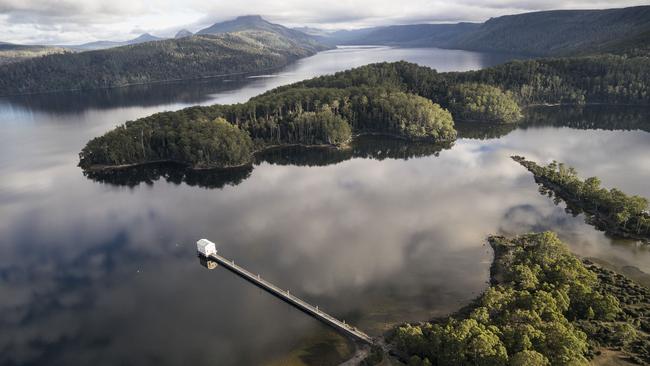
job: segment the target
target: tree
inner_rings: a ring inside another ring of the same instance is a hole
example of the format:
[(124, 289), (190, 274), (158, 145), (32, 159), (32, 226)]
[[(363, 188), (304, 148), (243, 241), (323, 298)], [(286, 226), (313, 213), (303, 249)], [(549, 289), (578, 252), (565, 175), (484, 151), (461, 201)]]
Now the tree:
[(500, 88), (485, 84), (473, 83), (464, 83), (456, 86), (451, 89), (449, 99), (449, 105), (453, 115), (457, 118), (463, 120), (470, 120), (494, 122), (511, 123), (515, 122), (522, 117), (521, 111), (519, 106), (510, 93), (503, 92)]
[(515, 354), (510, 358), (509, 365), (512, 366), (550, 366), (549, 360), (543, 355), (533, 350), (524, 350)]

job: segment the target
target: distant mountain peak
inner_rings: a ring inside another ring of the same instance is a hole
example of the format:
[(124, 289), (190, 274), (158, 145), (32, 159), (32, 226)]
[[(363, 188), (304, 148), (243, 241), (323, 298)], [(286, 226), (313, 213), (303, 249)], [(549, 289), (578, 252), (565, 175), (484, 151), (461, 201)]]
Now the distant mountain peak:
[(149, 33), (144, 33), (139, 36), (138, 37), (126, 42), (144, 42), (149, 41), (160, 40), (161, 38), (154, 36)]
[(263, 19), (261, 15), (242, 15), (244, 16), (239, 16), (234, 20), (252, 20), (265, 21), (267, 20)]
[(193, 33), (186, 29), (180, 29), (176, 34), (174, 38), (178, 39), (181, 38), (189, 37), (193, 35)]
[(248, 32), (257, 32), (272, 33), (284, 37), (288, 40), (297, 44), (308, 44), (318, 49), (324, 49), (328, 48), (311, 36), (296, 30), (290, 29), (282, 25), (273, 23), (266, 20), (261, 15), (244, 15), (231, 20), (216, 23), (206, 28), (200, 30), (195, 34), (200, 35), (214, 35), (227, 33)]
[(240, 16), (234, 19), (216, 23), (204, 29), (198, 31), (196, 34), (216, 34), (233, 32), (247, 30), (269, 30), (274, 28), (283, 27), (279, 25), (269, 22), (259, 15), (243, 15), (245, 16)]

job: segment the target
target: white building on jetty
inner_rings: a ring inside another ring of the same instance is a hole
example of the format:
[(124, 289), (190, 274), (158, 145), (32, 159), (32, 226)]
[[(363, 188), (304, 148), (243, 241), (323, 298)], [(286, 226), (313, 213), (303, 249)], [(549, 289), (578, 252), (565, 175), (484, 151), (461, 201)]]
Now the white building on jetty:
[(216, 247), (215, 243), (212, 242), (206, 239), (200, 239), (197, 243), (197, 249), (199, 253), (206, 257), (217, 253)]

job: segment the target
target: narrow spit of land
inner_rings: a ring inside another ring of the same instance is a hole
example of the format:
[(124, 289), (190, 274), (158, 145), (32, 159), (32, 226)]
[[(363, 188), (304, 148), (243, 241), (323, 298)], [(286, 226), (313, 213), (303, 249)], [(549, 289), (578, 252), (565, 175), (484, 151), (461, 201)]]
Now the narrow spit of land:
[(540, 192), (550, 197), (554, 196), (567, 204), (567, 209), (575, 215), (582, 213), (586, 215), (587, 222), (611, 236), (629, 239), (638, 240), (646, 244), (650, 244), (650, 223), (649, 204), (646, 198), (634, 195), (630, 196), (615, 188), (608, 190), (600, 186), (601, 182), (597, 177), (591, 177), (584, 180), (579, 178), (575, 169), (562, 163), (553, 162), (546, 166), (541, 166), (520, 156), (512, 156), (512, 159), (521, 164), (533, 174), (536, 182), (540, 185)]

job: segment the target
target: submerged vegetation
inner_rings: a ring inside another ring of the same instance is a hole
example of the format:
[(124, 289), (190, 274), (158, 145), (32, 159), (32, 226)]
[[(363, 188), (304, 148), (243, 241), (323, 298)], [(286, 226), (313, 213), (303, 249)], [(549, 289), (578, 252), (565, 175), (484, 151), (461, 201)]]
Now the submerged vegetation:
[(629, 359), (642, 363), (650, 362), (650, 339), (648, 335), (648, 317), (650, 313), (650, 293), (620, 276), (584, 263), (570, 253), (566, 246), (551, 232), (524, 235), (510, 239), (498, 236), (489, 237), (489, 242), (494, 250), (494, 260), (491, 270), (491, 285), (473, 305), (453, 317), (419, 325), (408, 325), (398, 328), (391, 339), (403, 358), (413, 365), (584, 365), (603, 348), (618, 349)]
[(513, 156), (512, 158), (530, 171), (534, 176), (537, 183), (541, 185), (541, 192), (552, 197), (553, 195), (566, 202), (568, 209), (575, 214), (585, 213), (588, 222), (611, 235), (650, 242), (650, 214), (648, 210), (649, 204), (646, 198), (634, 195), (630, 196), (615, 188), (608, 190), (600, 186), (601, 182), (597, 177), (591, 177), (584, 180), (579, 178), (575, 169), (554, 161), (545, 167), (539, 165), (520, 156)]

